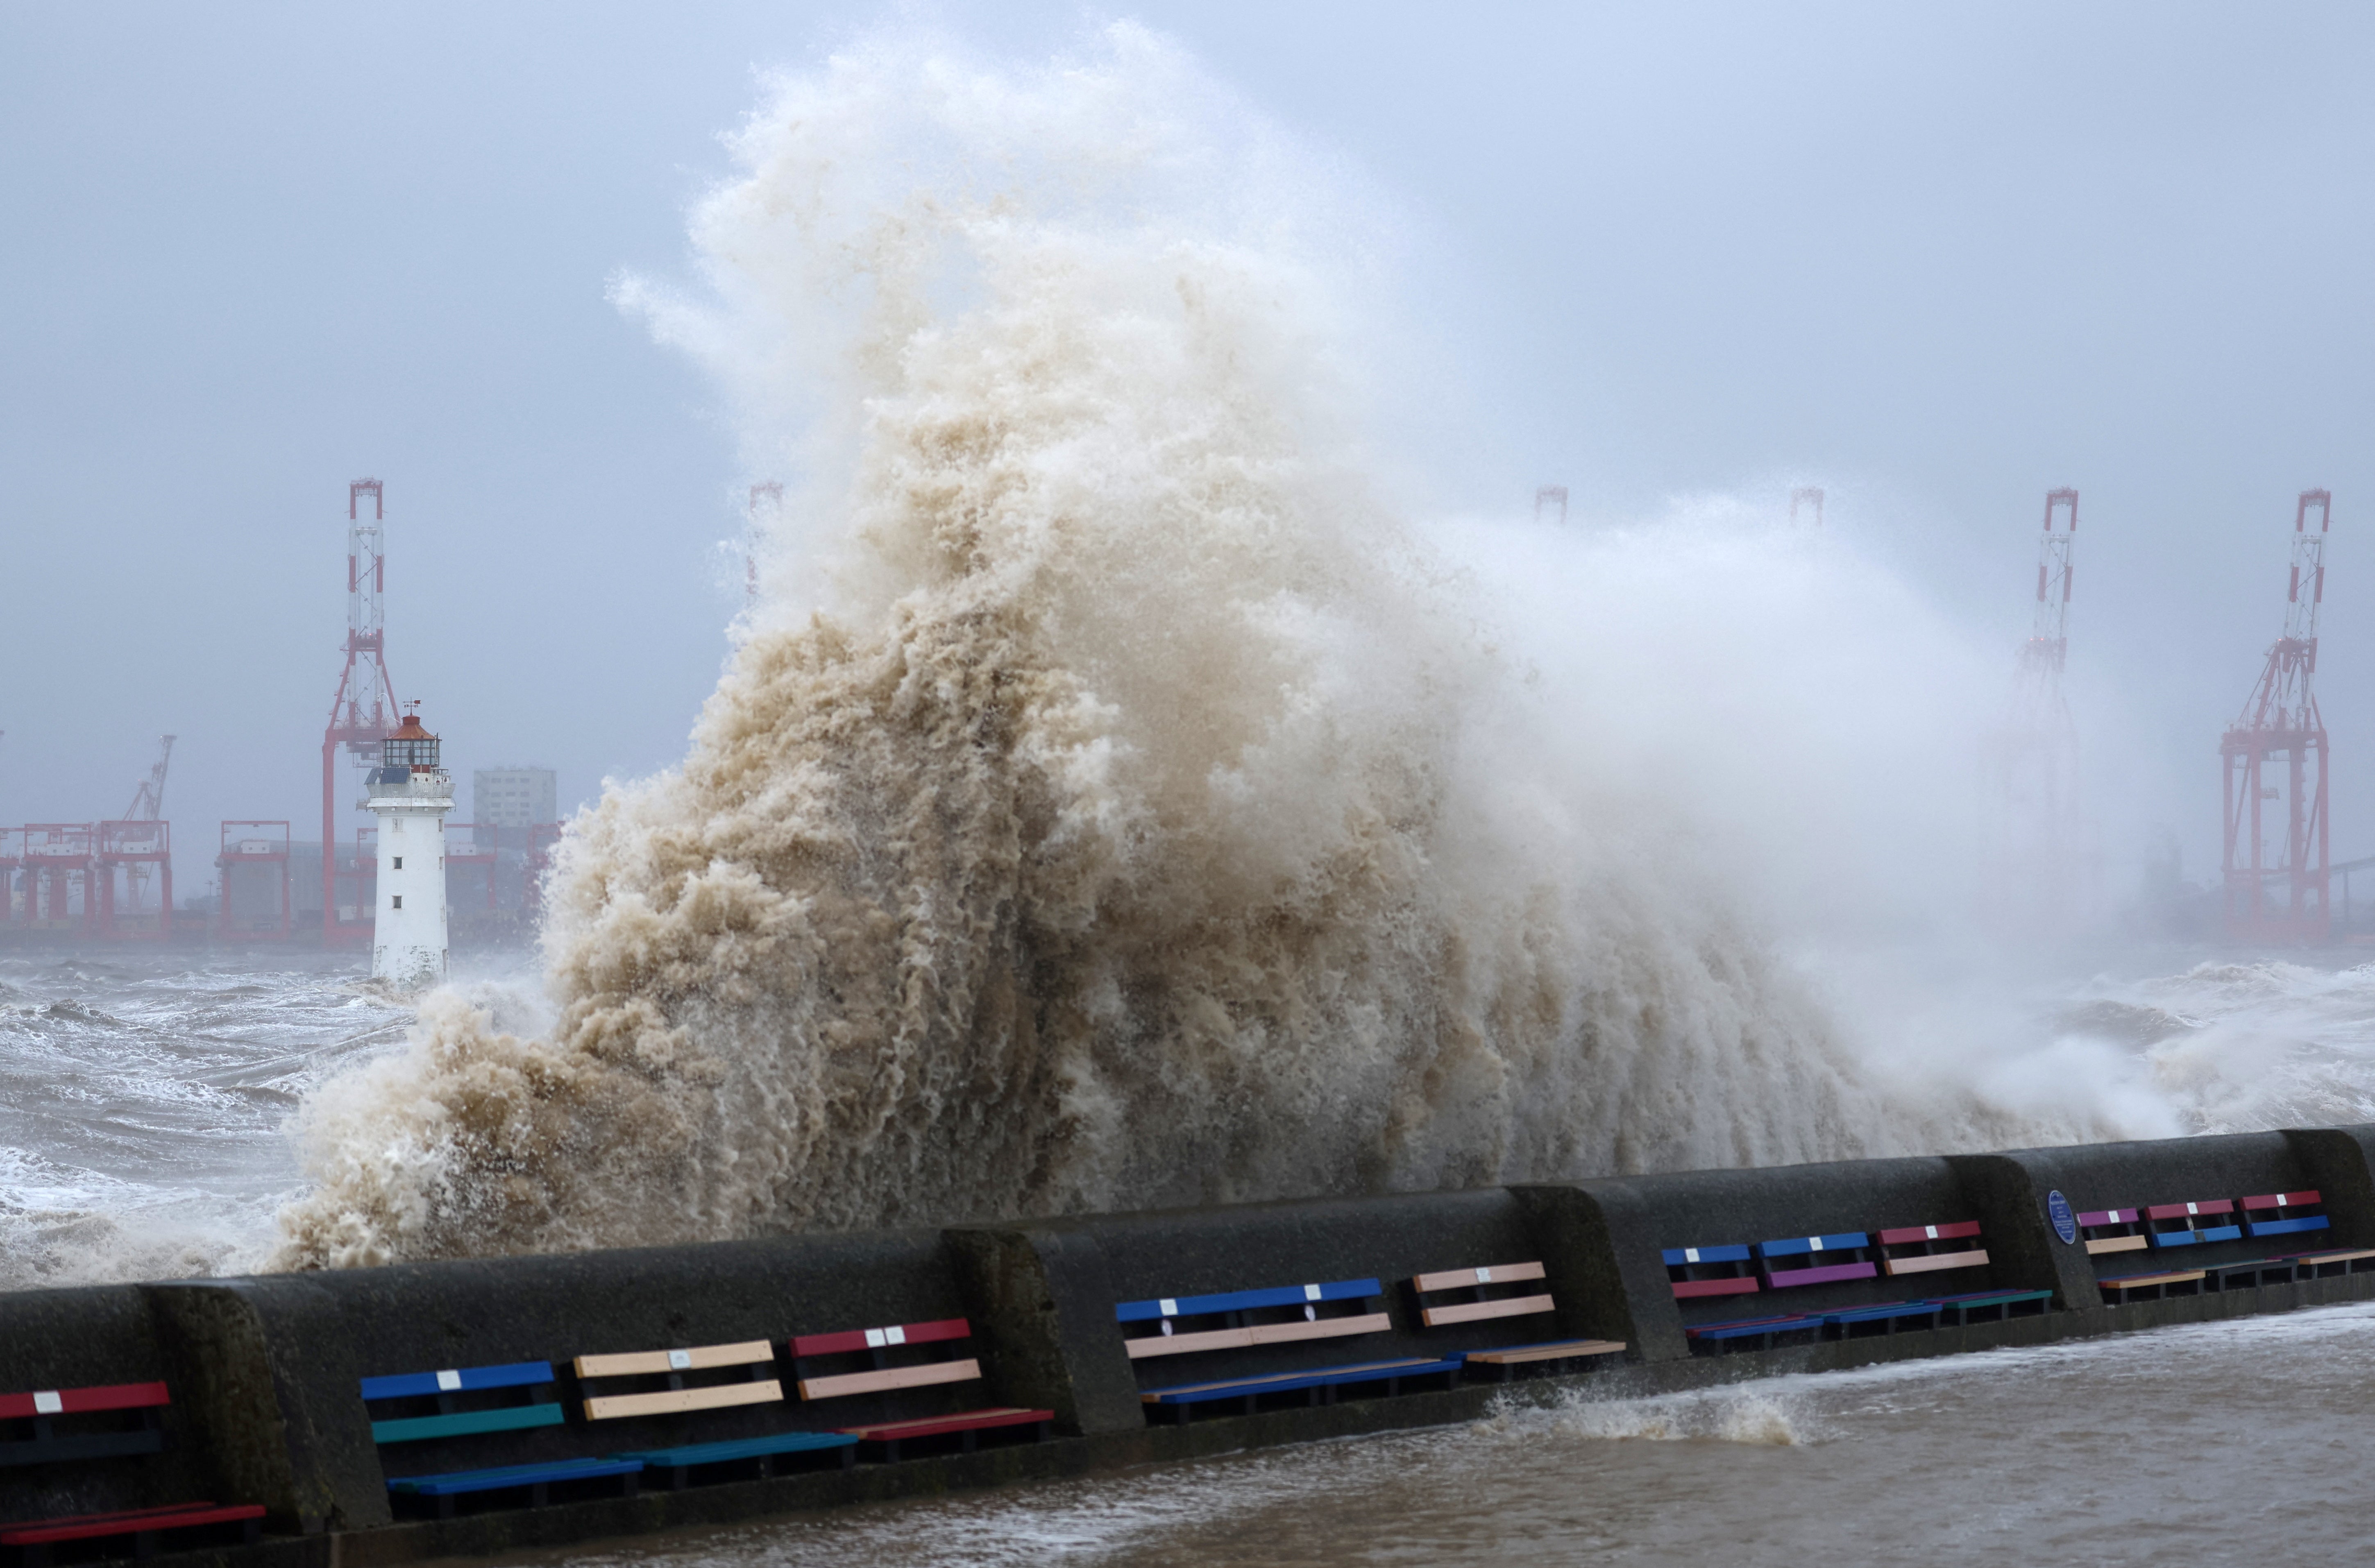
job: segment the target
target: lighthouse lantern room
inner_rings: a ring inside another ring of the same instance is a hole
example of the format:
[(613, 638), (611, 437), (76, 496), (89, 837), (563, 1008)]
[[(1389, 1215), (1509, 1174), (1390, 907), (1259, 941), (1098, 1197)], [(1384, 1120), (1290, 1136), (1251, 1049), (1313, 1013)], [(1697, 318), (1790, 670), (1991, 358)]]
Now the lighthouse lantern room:
[(411, 991), (443, 981), (446, 974), (448, 940), (443, 829), (444, 817), (454, 807), (452, 777), (441, 763), (439, 737), (426, 731), (418, 718), (417, 704), (410, 704), (400, 726), (382, 741), (382, 764), (369, 774), (367, 807), (378, 819), (377, 908), (374, 916), (372, 976)]

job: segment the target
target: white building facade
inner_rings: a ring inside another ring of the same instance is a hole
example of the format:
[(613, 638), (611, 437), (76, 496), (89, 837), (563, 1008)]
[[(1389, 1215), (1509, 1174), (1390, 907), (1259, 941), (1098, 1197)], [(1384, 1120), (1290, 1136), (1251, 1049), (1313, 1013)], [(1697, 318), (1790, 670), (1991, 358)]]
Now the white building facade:
[(372, 976), (409, 991), (443, 982), (447, 973), (448, 933), (443, 836), (444, 818), (455, 806), (452, 777), (440, 764), (441, 740), (422, 728), (416, 713), (408, 713), (401, 727), (384, 741), (382, 765), (369, 775), (367, 807), (377, 818), (377, 907), (374, 914)]

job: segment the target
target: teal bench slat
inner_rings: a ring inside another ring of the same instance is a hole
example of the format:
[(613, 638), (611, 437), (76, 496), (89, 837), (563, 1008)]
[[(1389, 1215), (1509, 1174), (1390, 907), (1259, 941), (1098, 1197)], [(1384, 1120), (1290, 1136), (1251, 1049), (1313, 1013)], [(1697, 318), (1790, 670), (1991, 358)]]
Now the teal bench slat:
[(614, 1458), (568, 1460), (467, 1471), (390, 1479), (386, 1483), (391, 1491), (408, 1495), (436, 1497), (544, 1484), (558, 1481), (637, 1475), (644, 1468), (643, 1461)]
[(398, 1397), (430, 1396), (458, 1391), (544, 1385), (555, 1381), (549, 1362), (536, 1362), (360, 1378), (360, 1397), (367, 1401)]
[(1933, 1316), (1942, 1309), (1938, 1303), (1923, 1300), (1873, 1304), (1841, 1309), (1821, 1315), (1825, 1324), (1838, 1324), (1917, 1316)]
[(372, 1421), (373, 1443), (386, 1444), (453, 1436), (561, 1425), (564, 1421), (564, 1409), (557, 1402)]
[(2303, 1232), (2329, 1229), (2328, 1218), (2321, 1215), (2261, 1222), (2247, 1222), (2247, 1231), (2254, 1237)]
[(2029, 1315), (2015, 1310), (2036, 1303), (2038, 1315), (2047, 1311), (2053, 1293), (2050, 1290), (1984, 1291), (1929, 1299), (1940, 1309), (1942, 1319), (1959, 1326), (1967, 1326), (1976, 1316), (1982, 1322)]
[(1367, 1299), (1385, 1293), (1378, 1280), (1370, 1279), (1272, 1288), (1206, 1295), (1121, 1303), (1115, 1308), (1117, 1322), (1128, 1323), (1173, 1317), (1301, 1304), (1313, 1302)]

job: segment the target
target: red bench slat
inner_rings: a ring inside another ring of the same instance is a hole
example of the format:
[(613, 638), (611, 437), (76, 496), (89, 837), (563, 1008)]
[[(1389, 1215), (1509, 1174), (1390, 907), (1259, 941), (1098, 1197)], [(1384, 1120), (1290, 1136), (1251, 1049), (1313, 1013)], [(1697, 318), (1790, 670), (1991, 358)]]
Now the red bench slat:
[(869, 1332), (884, 1333), (893, 1326), (901, 1331), (903, 1344), (923, 1344), (970, 1338), (969, 1322), (964, 1318), (914, 1324), (885, 1326), (878, 1330), (859, 1329), (824, 1334), (794, 1337), (790, 1342), (793, 1356), (801, 1357), (864, 1351), (869, 1348), (867, 1337)]
[(261, 1518), (266, 1510), (260, 1504), (219, 1506), (201, 1503), (104, 1515), (68, 1516), (0, 1530), (0, 1545), (25, 1546)]
[(2281, 1208), (2318, 1205), (2322, 1203), (2320, 1193), (2314, 1190), (2301, 1192), (2248, 1197), (2241, 1200), (2241, 1207), (2248, 1211)]
[(1672, 1294), (1678, 1299), (1721, 1296), (1759, 1292), (1759, 1281), (1754, 1276), (1672, 1282)]
[[(60, 1409), (49, 1413), (74, 1414), (167, 1406), (170, 1402), (166, 1383), (150, 1383), (40, 1391), (57, 1394)], [(36, 1392), (0, 1395), (0, 1419), (25, 1419), (42, 1413), (36, 1409)]]
[(2236, 1208), (2232, 1200), (2219, 1199), (2151, 1206), (2145, 1211), (2146, 1219), (2156, 1220), (2199, 1216), (2231, 1214)]
[(1878, 1232), (1879, 1243), (1883, 1245), (1899, 1245), (1932, 1240), (1947, 1240), (1979, 1235), (1980, 1224), (1975, 1220), (1933, 1226), (1919, 1226), (1885, 1230)]

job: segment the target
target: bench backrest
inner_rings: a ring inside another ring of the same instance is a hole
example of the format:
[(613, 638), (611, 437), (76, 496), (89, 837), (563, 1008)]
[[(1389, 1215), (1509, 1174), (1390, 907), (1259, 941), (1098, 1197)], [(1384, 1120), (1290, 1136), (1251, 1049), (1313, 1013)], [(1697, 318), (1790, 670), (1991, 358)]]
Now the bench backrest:
[(1845, 1232), (1778, 1239), (1757, 1244), (1755, 1249), (1769, 1288), (1777, 1289), (1877, 1277), (1878, 1266), (1860, 1256), (1873, 1245), (1866, 1232)]
[[(908, 1347), (959, 1344), (970, 1338), (969, 1320), (961, 1318), (793, 1337), (790, 1342), (798, 1395), (806, 1400), (979, 1379), (979, 1361), (972, 1357), (916, 1360), (902, 1353)], [(857, 1368), (845, 1362), (842, 1369), (809, 1375), (811, 1360), (837, 1361), (857, 1357), (865, 1364)]]
[(1948, 1223), (1886, 1229), (1876, 1232), (1884, 1271), (1892, 1277), (1984, 1266), (1990, 1261), (1987, 1251), (1976, 1244), (1982, 1229), (1976, 1220)]
[(2321, 1192), (2312, 1190), (2247, 1197), (2239, 1200), (2247, 1232), (2254, 1236), (2297, 1233), (2330, 1228), (2330, 1221), (2323, 1213)]
[[(573, 1367), (580, 1381), (663, 1376), (668, 1385), (662, 1389), (586, 1396), (583, 1405), (587, 1421), (666, 1414), (778, 1401), (784, 1397), (779, 1380), (771, 1376), (775, 1360), (772, 1342), (763, 1340), (669, 1350), (578, 1356)], [(684, 1373), (719, 1369), (744, 1371), (744, 1379), (686, 1386)]]
[[(2156, 1247), (2170, 1244), (2181, 1238), (2187, 1242), (2233, 1239), (2241, 1235), (2239, 1225), (2233, 1219), (2237, 1208), (2232, 1199), (2212, 1199), (2147, 1206), (2144, 1211), (2146, 1227)], [(2227, 1219), (2226, 1225), (2204, 1225), (2202, 1220)], [(2164, 1230), (2162, 1226), (2175, 1221), (2174, 1228)]]
[(464, 1409), (454, 1409), (453, 1395), (518, 1388), (536, 1390), (553, 1385), (556, 1377), (549, 1362), (529, 1362), (360, 1378), (360, 1397), (367, 1404), (383, 1400), (431, 1398), (438, 1404), (435, 1413), (372, 1419), (374, 1444), (404, 1443), (563, 1424), (564, 1413), (560, 1404), (532, 1396), (531, 1402)]
[(1661, 1249), (1661, 1258), (1667, 1268), (1673, 1295), (1679, 1300), (1756, 1293), (1761, 1285), (1755, 1274), (1752, 1249), (1746, 1244), (1719, 1245)]
[[(1384, 1294), (1379, 1280), (1365, 1279), (1118, 1303), (1115, 1316), (1120, 1325), (1155, 1321), (1161, 1326), (1159, 1334), (1124, 1337), (1127, 1354), (1133, 1359), (1282, 1343), (1382, 1331), (1391, 1326), (1388, 1315), (1381, 1311), (1322, 1315), (1321, 1307), (1329, 1303), (1367, 1302)], [(1178, 1333), (1175, 1326), (1182, 1319), (1222, 1320), (1215, 1326)], [(1289, 1314), (1282, 1319), (1246, 1322), (1246, 1314)]]
[[(1546, 1292), (1512, 1291), (1504, 1288), (1544, 1279), (1546, 1271), (1538, 1260), (1511, 1264), (1477, 1267), (1414, 1275), (1411, 1282), (1413, 1293), (1420, 1301), (1421, 1323), (1431, 1327), (1554, 1311), (1554, 1298)], [(1428, 1304), (1425, 1296), (1457, 1291), (1473, 1291), (1471, 1300)]]

